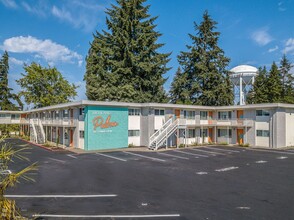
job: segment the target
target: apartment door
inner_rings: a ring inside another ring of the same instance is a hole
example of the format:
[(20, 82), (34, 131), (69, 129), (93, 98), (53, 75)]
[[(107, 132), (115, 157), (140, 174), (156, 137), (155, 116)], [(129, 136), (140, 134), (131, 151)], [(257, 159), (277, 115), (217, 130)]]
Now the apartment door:
[(239, 144), (243, 144), (244, 142), (244, 130), (242, 129), (237, 129), (237, 143)]
[(213, 128), (209, 128), (208, 133), (209, 133), (208, 136), (208, 142), (210, 143), (214, 142), (213, 139)]
[(70, 147), (73, 147), (73, 130), (71, 127), (70, 132)]
[(243, 119), (244, 111), (242, 110), (237, 110), (237, 118), (239, 119)]
[(213, 119), (212, 121), (213, 116), (213, 112), (211, 111), (209, 111), (208, 114), (208, 124), (213, 124)]
[(176, 118), (180, 118), (180, 114), (181, 110), (180, 109), (176, 109), (175, 112), (175, 114)]

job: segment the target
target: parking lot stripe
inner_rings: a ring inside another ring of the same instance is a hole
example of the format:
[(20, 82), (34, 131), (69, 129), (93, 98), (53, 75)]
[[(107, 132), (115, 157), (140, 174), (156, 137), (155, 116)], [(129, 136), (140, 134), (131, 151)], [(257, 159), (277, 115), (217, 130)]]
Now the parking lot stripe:
[(72, 158), (76, 159), (78, 158), (72, 155), (68, 154), (67, 155), (67, 156)]
[(294, 155), (294, 152), (289, 152), (274, 150), (260, 149), (254, 149), (256, 148), (252, 149), (247, 149), (252, 151), (267, 152), (272, 153), (283, 154)]
[(176, 217), (180, 217), (180, 214), (162, 214), (144, 215), (68, 215), (44, 214), (34, 214), (33, 217), (38, 217), (57, 218), (167, 218)]
[(200, 149), (195, 149), (193, 148), (189, 150), (204, 152), (207, 153), (214, 155), (215, 154), (222, 155), (226, 155), (226, 154), (218, 152), (208, 151), (207, 151)]
[(48, 159), (62, 163), (65, 163), (65, 161), (56, 159), (55, 158), (51, 158), (49, 157)]
[(157, 154), (164, 155), (177, 158), (182, 159), (190, 160), (188, 159), (190, 158), (178, 156), (165, 153), (157, 152)]
[(234, 152), (238, 153), (241, 151), (233, 150), (224, 149), (212, 147), (204, 147), (208, 149), (223, 151), (226, 152)]
[(114, 159), (121, 161), (126, 162), (127, 160), (116, 157), (110, 155), (99, 153), (94, 153), (97, 155), (103, 156)]
[(221, 172), (232, 170), (240, 168), (238, 167), (226, 167), (228, 168), (217, 169), (214, 171)]
[(5, 195), (5, 197), (10, 198), (96, 198), (113, 197), (117, 197), (117, 195), (115, 194), (101, 194), (99, 195)]
[(188, 152), (186, 152), (179, 150), (174, 150), (174, 151), (184, 154), (196, 156), (203, 157), (210, 157), (206, 155), (204, 155), (196, 154)]
[(157, 158), (147, 156), (139, 154), (128, 152), (122, 152), (124, 153), (136, 156), (149, 159), (158, 161), (165, 162), (165, 160)]

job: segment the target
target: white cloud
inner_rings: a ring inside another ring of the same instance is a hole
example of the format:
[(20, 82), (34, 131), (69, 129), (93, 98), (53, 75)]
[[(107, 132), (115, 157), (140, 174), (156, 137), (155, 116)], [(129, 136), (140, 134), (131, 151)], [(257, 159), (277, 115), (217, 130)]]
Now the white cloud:
[(18, 6), (14, 0), (0, 0), (1, 3), (5, 6), (9, 8), (14, 8), (14, 9), (18, 8)]
[(258, 30), (257, 30), (252, 33), (251, 37), (258, 45), (263, 46), (264, 46), (271, 42), (273, 39), (270, 34), (269, 34), (267, 29), (263, 28)]
[(25, 37), (20, 36), (16, 37), (13, 37), (5, 40), (0, 48), (7, 51), (17, 53), (32, 53), (36, 56), (45, 59), (48, 63), (63, 62), (72, 63), (77, 61), (78, 63), (82, 60), (82, 56), (76, 52), (72, 51), (66, 47), (62, 45), (58, 44), (54, 42), (49, 39), (41, 40), (31, 36)]
[(288, 53), (293, 54), (294, 56), (294, 38), (289, 38), (286, 42), (285, 47), (283, 51), (283, 53), (287, 54)]
[(278, 10), (284, 12), (282, 11), (286, 11), (286, 8), (284, 6), (284, 2), (282, 1), (278, 3)]
[(12, 64), (19, 65), (23, 65), (24, 61), (20, 60), (17, 59), (13, 57), (9, 57), (9, 62)]
[(279, 47), (277, 46), (274, 47), (269, 49), (268, 52), (271, 53), (279, 49)]
[(98, 3), (94, 1), (87, 1), (87, 3), (83, 3), (82, 1), (76, 0), (72, 0), (70, 1), (64, 1), (64, 4), (63, 4), (59, 6), (53, 5), (51, 9), (51, 14), (55, 17), (64, 22), (71, 24), (75, 28), (80, 28), (87, 32), (92, 32), (95, 28), (100, 20), (101, 15), (104, 15), (104, 13), (100, 13), (105, 10), (105, 4), (107, 4), (109, 0), (105, 0)]
[(29, 5), (27, 2), (22, 2), (21, 4), (26, 11), (30, 13), (35, 14), (39, 16), (45, 17), (46, 15), (45, 11), (46, 9), (46, 5), (42, 4), (41, 5), (42, 1), (38, 1), (38, 4), (34, 4), (34, 6)]

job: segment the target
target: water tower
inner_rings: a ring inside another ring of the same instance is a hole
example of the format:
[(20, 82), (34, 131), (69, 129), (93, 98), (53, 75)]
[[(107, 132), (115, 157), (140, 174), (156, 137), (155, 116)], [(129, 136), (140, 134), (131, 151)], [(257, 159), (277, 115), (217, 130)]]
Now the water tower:
[(230, 79), (234, 86), (235, 102), (235, 104), (237, 104), (239, 100), (239, 105), (244, 105), (246, 104), (245, 100), (248, 93), (250, 89), (254, 82), (255, 78), (258, 73), (258, 69), (252, 66), (246, 65), (240, 65), (235, 67), (230, 70)]

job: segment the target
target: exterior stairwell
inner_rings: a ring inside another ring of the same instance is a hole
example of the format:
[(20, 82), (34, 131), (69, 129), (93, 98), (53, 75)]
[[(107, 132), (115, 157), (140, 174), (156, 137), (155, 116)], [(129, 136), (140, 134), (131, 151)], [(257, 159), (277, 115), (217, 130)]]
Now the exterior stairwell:
[(41, 122), (39, 119), (35, 120), (35, 119), (30, 119), (31, 133), (31, 141), (32, 141), (36, 143), (41, 144), (45, 143), (45, 135), (42, 123)]
[(172, 117), (157, 131), (150, 137), (149, 142), (149, 149), (152, 150), (158, 150), (158, 148), (163, 147), (167, 147), (167, 141), (170, 136), (174, 134), (174, 132), (178, 129), (179, 123), (179, 119), (174, 119), (176, 118)]

